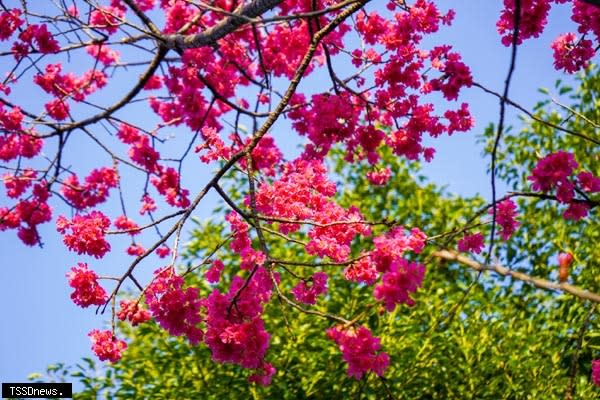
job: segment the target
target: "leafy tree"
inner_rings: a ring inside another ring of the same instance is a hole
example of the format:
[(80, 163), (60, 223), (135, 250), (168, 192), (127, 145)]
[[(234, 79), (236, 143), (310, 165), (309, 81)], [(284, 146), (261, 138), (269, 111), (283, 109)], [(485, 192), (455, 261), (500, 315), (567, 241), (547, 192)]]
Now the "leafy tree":
[[(91, 358), (73, 369), (52, 365), (50, 378), (78, 377), (85, 388), (79, 396), (178, 398), (214, 397), (297, 398), (365, 397), (370, 398), (590, 398), (597, 395), (591, 381), (600, 386), (600, 361), (594, 360), (597, 292), (595, 211), (600, 185), (596, 148), (598, 76), (590, 72), (576, 91), (557, 83), (560, 95), (571, 94), (571, 105), (540, 103), (531, 114), (508, 97), (519, 44), (542, 33), (551, 4), (565, 1), (505, 1), (497, 26), (503, 43), (513, 49), (503, 94), (477, 84), (460, 55), (444, 42), (428, 45), (442, 25), (450, 25), (454, 15), (425, 0), (388, 2), (385, 12), (367, 1), (254, 1), (114, 0), (108, 5), (86, 0), (39, 5), (0, 6), (0, 40), (9, 43), (1, 56), (10, 61), (7, 77), (0, 85), (0, 150), (9, 205), (0, 209), (0, 230), (14, 230), (26, 245), (42, 245), (39, 226), (53, 219), (51, 204), (64, 203), (72, 213), (56, 217), (56, 227), (67, 247), (84, 258), (67, 275), (75, 305), (111, 312), (111, 329), (90, 331), (93, 353), (112, 363), (98, 370)], [(454, 196), (421, 177), (418, 160), (430, 160), (435, 152), (422, 139), (471, 130), (474, 124), (467, 103), (457, 104), (463, 88), (477, 86), (500, 100), (499, 121), (481, 137), (486, 154), (491, 155), (492, 201)], [(571, 73), (589, 66), (600, 40), (600, 9), (593, 2), (573, 1), (572, 17), (583, 37), (567, 32), (552, 43), (555, 68)], [(133, 260), (115, 276), (100, 275), (92, 265), (111, 251), (110, 236), (124, 237)], [(211, 220), (196, 223), (191, 242), (180, 255), (183, 233), (210, 191), (222, 201)], [(72, 151), (82, 136), (105, 155), (102, 166), (72, 167)], [(307, 139), (299, 155), (285, 159), (276, 131), (290, 130)], [(523, 131), (515, 134), (505, 128), (505, 108), (516, 107), (527, 113)], [(139, 264), (162, 265), (151, 278), (139, 279)], [(31, 81), (46, 97), (21, 102), (18, 94), (32, 90)], [(196, 174), (202, 162), (213, 169), (199, 186)], [(133, 218), (131, 192), (136, 196), (142, 217)], [(502, 196), (496, 186), (506, 182), (513, 190)], [(80, 63), (66, 64), (73, 54)]]

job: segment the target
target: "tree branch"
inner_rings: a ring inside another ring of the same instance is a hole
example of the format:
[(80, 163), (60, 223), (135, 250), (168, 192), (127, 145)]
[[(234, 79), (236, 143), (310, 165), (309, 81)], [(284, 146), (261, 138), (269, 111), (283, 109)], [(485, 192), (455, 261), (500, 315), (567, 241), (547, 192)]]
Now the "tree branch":
[(249, 19), (257, 17), (270, 10), (282, 2), (284, 0), (255, 0), (247, 4), (238, 6), (233, 15), (225, 19), (221, 22), (203, 32), (193, 35), (182, 35), (176, 34), (163, 36), (164, 46), (171, 49), (183, 49), (196, 48), (214, 44), (218, 40), (233, 32), (240, 27), (249, 23)]
[(454, 261), (464, 265), (478, 272), (491, 271), (502, 276), (508, 276), (514, 279), (529, 283), (541, 289), (566, 292), (574, 296), (600, 304), (600, 295), (585, 290), (567, 283), (558, 283), (535, 277), (529, 275), (521, 272), (511, 270), (503, 266), (496, 264), (493, 265), (480, 263), (476, 261), (452, 251), (445, 250), (441, 250), (433, 253), (435, 257), (450, 261)]

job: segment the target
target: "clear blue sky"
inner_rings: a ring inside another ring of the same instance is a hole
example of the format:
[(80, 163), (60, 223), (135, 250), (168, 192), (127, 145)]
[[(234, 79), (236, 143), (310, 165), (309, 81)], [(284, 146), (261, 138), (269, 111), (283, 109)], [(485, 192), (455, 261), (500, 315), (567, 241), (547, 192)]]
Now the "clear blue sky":
[[(2, 323), (0, 330), (0, 382), (23, 381), (29, 373), (44, 370), (48, 364), (57, 362), (76, 363), (82, 356), (91, 356), (90, 343), (87, 334), (91, 329), (103, 326), (108, 317), (95, 315), (93, 310), (76, 307), (69, 298), (70, 290), (66, 283), (65, 272), (83, 258), (66, 250), (56, 232), (54, 221), (40, 228), (44, 241), (44, 249), (25, 247), (12, 231), (0, 233), (0, 312)], [(450, 6), (456, 10), (456, 20), (451, 28), (446, 28), (437, 36), (440, 42), (453, 43), (472, 69), (476, 80), (500, 92), (508, 66), (509, 50), (501, 45), (495, 27), (502, 1), (476, 0), (438, 1), (441, 8), (446, 9)], [(488, 160), (481, 159), (481, 149), (475, 145), (475, 135), (490, 122), (497, 122), (498, 100), (473, 87), (464, 94), (463, 100), (469, 102), (478, 126), (471, 132), (435, 140), (436, 158), (424, 170), (437, 183), (447, 185), (450, 191), (467, 195), (478, 193), (490, 198), (489, 178), (486, 174)], [(528, 41), (519, 50), (517, 68), (510, 94), (512, 98), (528, 108), (542, 97), (536, 88), (552, 86), (558, 75), (553, 68), (549, 43), (558, 34), (573, 30), (567, 7), (555, 7), (546, 33), (540, 40)], [(102, 260), (85, 259), (93, 267), (102, 265), (102, 273), (122, 271), (132, 259), (123, 253), (124, 246), (117, 246), (117, 241), (112, 240), (115, 250)], [(98, 152), (82, 141), (73, 163), (98, 166)], [(207, 218), (215, 200), (214, 196), (195, 213), (201, 218)], [(13, 100), (18, 103), (34, 101), (23, 94)], [(128, 200), (133, 215), (136, 208), (137, 195)], [(208, 170), (203, 174), (195, 173), (193, 178), (208, 180)], [(519, 126), (512, 110), (508, 115), (508, 121)], [(69, 213), (67, 209), (58, 207), (53, 215)], [(147, 264), (142, 274), (149, 274), (155, 268)], [(7, 203), (3, 190), (0, 205)], [(107, 204), (107, 208), (116, 206), (115, 202)], [(274, 129), (274, 137), (282, 136)], [(375, 1), (382, 6), (385, 2)]]

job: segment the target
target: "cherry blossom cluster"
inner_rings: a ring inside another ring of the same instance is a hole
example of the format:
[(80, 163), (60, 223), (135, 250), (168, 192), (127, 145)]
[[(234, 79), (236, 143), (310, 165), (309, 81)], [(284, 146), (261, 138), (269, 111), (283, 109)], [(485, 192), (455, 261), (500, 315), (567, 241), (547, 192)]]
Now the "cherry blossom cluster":
[(587, 67), (591, 58), (596, 54), (591, 40), (584, 39), (580, 39), (573, 33), (567, 33), (557, 37), (552, 43), (551, 46), (554, 52), (554, 65), (556, 69), (561, 69), (569, 73), (573, 73), (576, 72), (582, 68)]
[[(155, 175), (151, 178), (151, 182), (160, 194), (164, 196), (167, 203), (172, 206), (183, 208), (189, 206), (189, 190), (182, 188), (180, 184), (180, 177), (178, 171), (171, 167), (166, 167), (158, 163), (160, 156), (159, 152), (155, 150), (149, 137), (130, 125), (125, 124), (121, 124), (117, 136), (122, 142), (130, 145), (128, 154), (131, 160), (143, 168), (150, 174)], [(156, 210), (154, 202), (147, 194), (143, 196), (144, 205), (142, 214), (146, 211), (152, 211)]]
[(85, 179), (85, 183), (81, 184), (74, 173), (64, 180), (61, 190), (62, 194), (70, 203), (73, 207), (80, 210), (93, 207), (106, 201), (109, 195), (109, 190), (118, 186), (118, 176), (116, 171), (112, 168), (100, 168), (92, 171)]
[(385, 186), (391, 177), (391, 170), (387, 167), (383, 169), (379, 171), (369, 171), (366, 176), (369, 181), (370, 182), (374, 185), (379, 186)]
[[(14, 207), (0, 207), (0, 231), (11, 229), (16, 229), (18, 237), (27, 245), (32, 246), (41, 243), (37, 227), (41, 224), (52, 220), (52, 210), (47, 202), (49, 195), (46, 184), (43, 181), (34, 185), (31, 196), (18, 202)], [(15, 183), (11, 177), (6, 175), (3, 177), (8, 193), (16, 195), (17, 192), (22, 192), (29, 184)]]
[(361, 258), (357, 261), (353, 263), (344, 270), (344, 275), (347, 280), (355, 282), (362, 282), (371, 285), (375, 283), (379, 277), (379, 273), (375, 265), (372, 261), (368, 255)]
[(107, 83), (107, 75), (101, 71), (95, 70), (88, 71), (81, 77), (76, 77), (73, 73), (62, 74), (62, 65), (58, 63), (46, 65), (44, 74), (37, 74), (34, 78), (34, 82), (39, 86), (47, 93), (52, 95), (55, 98), (45, 104), (46, 110), (51, 117), (58, 121), (65, 120), (69, 115), (70, 107), (66, 100), (70, 98), (78, 102), (84, 101), (87, 96), (99, 89), (104, 87)]
[(37, 176), (37, 172), (29, 168), (23, 170), (20, 174), (13, 175), (8, 173), (3, 175), (3, 182), (6, 189), (6, 193), (9, 197), (13, 198), (17, 198), (23, 194), (33, 183)]
[(190, 206), (189, 194), (189, 190), (181, 187), (179, 173), (171, 167), (159, 169), (159, 175), (151, 179), (152, 184), (156, 187), (157, 191), (163, 196), (168, 204), (175, 207), (184, 208)]
[[(0, 138), (0, 159), (4, 161), (10, 161), (20, 157), (27, 159), (37, 156), (40, 152), (43, 146), (43, 141), (38, 138), (34, 129), (23, 126), (23, 121), (24, 117), (19, 106), (6, 111), (6, 107), (0, 103), (0, 128), (4, 133)], [(9, 87), (7, 90), (10, 93)]]
[(151, 145), (150, 140), (147, 136), (140, 133), (138, 129), (126, 124), (122, 124), (117, 134), (119, 138), (123, 143), (131, 145), (128, 154), (130, 159), (150, 173), (158, 172), (160, 169), (158, 162), (160, 155)]
[(472, 252), (478, 254), (481, 252), (484, 246), (484, 236), (479, 232), (472, 234), (468, 234), (464, 236), (459, 240), (457, 245), (458, 251), (463, 252)]
[[(58, 41), (56, 40), (48, 29), (46, 24), (31, 24), (19, 34), (19, 40), (14, 42), (12, 49), (13, 54), (16, 60), (20, 60), (25, 57), (34, 49), (43, 54), (57, 53), (60, 49)], [(8, 23), (13, 23), (13, 27), (21, 25), (21, 21), (17, 22), (14, 22), (15, 13), (12, 12), (13, 20)], [(8, 31), (12, 30), (12, 26)]]
[(375, 249), (365, 254), (356, 262), (347, 267), (344, 272), (346, 279), (357, 282), (361, 282), (371, 285), (381, 278), (380, 283), (375, 286), (373, 293), (375, 299), (384, 303), (385, 308), (389, 311), (393, 311), (397, 304), (404, 304), (411, 306), (415, 304), (410, 294), (415, 292), (422, 284), (425, 272), (424, 265), (408, 261), (404, 256), (407, 251), (411, 251), (416, 254), (421, 253), (425, 245), (426, 235), (417, 228), (413, 228), (407, 236), (403, 227), (395, 227), (388, 232), (373, 239)]
[(111, 249), (110, 245), (105, 239), (105, 234), (110, 224), (110, 219), (102, 213), (98, 211), (93, 211), (88, 214), (77, 214), (70, 220), (62, 216), (58, 217), (56, 223), (58, 232), (63, 235), (63, 241), (70, 250), (78, 253), (91, 255), (97, 258), (101, 258)]
[(113, 221), (113, 225), (118, 229), (122, 231), (127, 231), (131, 236), (136, 235), (140, 233), (138, 225), (132, 220), (125, 215), (121, 215)]
[(382, 276), (381, 283), (374, 288), (374, 298), (383, 302), (385, 307), (390, 312), (394, 310), (397, 304), (404, 304), (411, 306), (415, 304), (414, 300), (410, 297), (410, 293), (414, 293), (421, 285), (424, 277), (425, 269), (424, 265), (410, 262), (401, 258), (392, 264), (389, 269)]
[(21, 10), (17, 9), (11, 9), (0, 13), (0, 40), (4, 41), (10, 38), (15, 31), (23, 24), (23, 20), (19, 17), (22, 15)]
[[(264, 183), (259, 186), (256, 195), (256, 207), (259, 212), (269, 217), (285, 218), (294, 221), (313, 221), (316, 225), (309, 230), (308, 235), (311, 240), (306, 246), (306, 252), (323, 257), (329, 257), (336, 261), (345, 261), (348, 257), (352, 240), (358, 235), (370, 235), (370, 230), (367, 225), (359, 222), (364, 220), (358, 209), (353, 206), (347, 210), (336, 204), (332, 199), (336, 191), (335, 184), (328, 179), (326, 166), (320, 161), (314, 160), (308, 161), (300, 159), (284, 165), (281, 177), (272, 183)], [(284, 222), (279, 225), (279, 229), (283, 234), (298, 231), (301, 225), (293, 222)], [(247, 198), (246, 203), (250, 203), (251, 199)]]
[(596, 359), (597, 360), (592, 360), (592, 373), (591, 377), (593, 384), (599, 387), (600, 387), (600, 360)]
[[(578, 26), (579, 37), (573, 32), (561, 34), (551, 44), (553, 51), (554, 65), (557, 70), (562, 70), (568, 73), (572, 73), (588, 66), (589, 62), (596, 53), (600, 38), (600, 8), (581, 0), (573, 0), (572, 5), (572, 14), (571, 18)], [(547, 23), (547, 18), (553, 3), (566, 3), (568, 0), (519, 0), (520, 9), (517, 44), (521, 44), (526, 39), (540, 37)], [(502, 43), (506, 46), (510, 46), (513, 41), (517, 9), (517, 0), (504, 0), (504, 8), (497, 23), (498, 32), (502, 35)], [(588, 39), (592, 34), (597, 44), (595, 46), (592, 40)]]
[(151, 315), (149, 311), (142, 308), (138, 302), (134, 300), (122, 300), (120, 303), (120, 310), (117, 314), (117, 317), (122, 321), (126, 320), (131, 322), (132, 326), (135, 326), (141, 323), (149, 321), (151, 319)]
[(234, 276), (228, 291), (225, 295), (215, 288), (204, 302), (206, 309), (206, 325), (205, 342), (211, 351), (213, 359), (218, 362), (227, 362), (237, 364), (245, 368), (256, 369), (256, 374), (250, 377), (251, 381), (268, 384), (275, 373), (273, 366), (264, 360), (269, 344), (270, 335), (266, 332), (261, 315), (263, 311), (263, 304), (270, 300), (273, 282), (268, 271), (262, 267), (256, 265), (253, 276), (247, 282), (239, 276)]
[(579, 220), (587, 215), (590, 207), (588, 203), (584, 200), (579, 200), (575, 198), (575, 193), (578, 192), (584, 195), (588, 194), (592, 194), (600, 192), (600, 178), (588, 171), (581, 171), (575, 175), (575, 171), (579, 166), (573, 154), (563, 151), (558, 151), (547, 156), (539, 160), (528, 178), (532, 183), (532, 189), (541, 191), (545, 193), (555, 191), (557, 200), (561, 203), (569, 205), (563, 214), (565, 219)]
[[(506, 199), (495, 205), (495, 218), (496, 222), (501, 228), (500, 235), (503, 240), (507, 240), (511, 237), (518, 227), (519, 223), (516, 219), (518, 214), (517, 209), (517, 205), (510, 199)], [(493, 216), (494, 214), (494, 210), (490, 208), (489, 214)]]
[(96, 273), (88, 268), (87, 264), (83, 263), (79, 263), (78, 266), (74, 267), (67, 274), (69, 284), (75, 291), (71, 294), (71, 298), (75, 304), (85, 308), (91, 305), (103, 305), (106, 301), (108, 297), (107, 294), (103, 288), (98, 282), (98, 277)]
[(307, 285), (306, 281), (302, 280), (292, 289), (292, 292), (295, 297), (297, 301), (307, 304), (315, 304), (317, 296), (321, 295), (327, 291), (327, 286), (326, 286), (328, 277), (326, 273), (322, 272), (318, 272), (313, 274), (309, 279), (310, 284)]
[(336, 343), (339, 347), (344, 359), (348, 364), (348, 375), (357, 379), (361, 379), (363, 375), (369, 372), (373, 372), (379, 376), (383, 376), (389, 364), (389, 357), (387, 353), (380, 351), (381, 347), (380, 339), (373, 336), (370, 330), (363, 326), (356, 328), (345, 329), (341, 327), (334, 327), (327, 330), (327, 336)]
[(116, 338), (110, 330), (104, 330), (102, 331), (95, 329), (88, 334), (92, 342), (92, 350), (101, 361), (109, 361), (114, 363), (121, 359), (122, 353), (127, 347), (126, 342)]
[(87, 45), (86, 50), (89, 55), (95, 58), (101, 63), (108, 67), (118, 62), (120, 58), (119, 52), (112, 49), (108, 46), (103, 44), (92, 44), (88, 46)]
[[(251, 153), (252, 167), (253, 170), (262, 172), (268, 176), (274, 176), (276, 173), (276, 167), (279, 166), (283, 158), (283, 156), (280, 150), (277, 146), (273, 137), (267, 134), (260, 141)], [(242, 168), (247, 169), (245, 157), (240, 162)], [(242, 150), (250, 141), (249, 137), (244, 146), (234, 149), (238, 151)]]
[(117, 32), (120, 22), (123, 18), (125, 13), (125, 8), (119, 1), (112, 1), (117, 6), (99, 7), (90, 13), (90, 26), (104, 31), (109, 34), (113, 34)]
[(205, 273), (205, 277), (208, 282), (212, 284), (218, 283), (219, 282), (221, 277), (221, 273), (224, 269), (224, 265), (222, 261), (218, 260), (214, 260), (211, 265), (211, 267), (207, 269)]
[(204, 333), (198, 326), (202, 320), (200, 312), (201, 303), (198, 288), (190, 287), (183, 289), (184, 281), (183, 277), (176, 274), (173, 268), (167, 267), (156, 271), (154, 279), (146, 289), (145, 294), (145, 299), (151, 314), (161, 327), (168, 331), (171, 335), (178, 336), (185, 335), (191, 344), (197, 344), (203, 339)]
[(255, 250), (252, 246), (251, 239), (249, 233), (249, 227), (247, 223), (243, 222), (240, 216), (235, 212), (231, 212), (226, 216), (226, 220), (229, 222), (234, 236), (230, 246), (233, 251), (241, 256), (240, 269), (245, 270), (251, 270), (256, 266), (263, 265), (266, 259), (265, 255), (261, 251)]

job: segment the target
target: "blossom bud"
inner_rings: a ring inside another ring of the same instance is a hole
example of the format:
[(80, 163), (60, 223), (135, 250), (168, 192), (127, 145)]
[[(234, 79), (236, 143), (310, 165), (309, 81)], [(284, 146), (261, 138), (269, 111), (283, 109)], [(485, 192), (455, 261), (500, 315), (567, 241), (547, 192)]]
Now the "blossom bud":
[(568, 253), (560, 253), (558, 257), (559, 265), (559, 282), (563, 283), (568, 279), (569, 269), (572, 264), (574, 259), (572, 254), (567, 252)]

